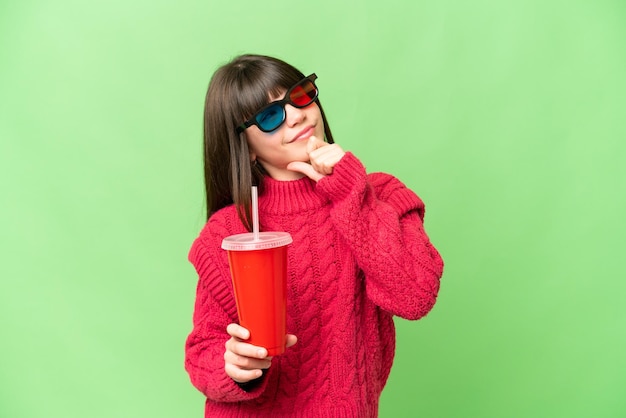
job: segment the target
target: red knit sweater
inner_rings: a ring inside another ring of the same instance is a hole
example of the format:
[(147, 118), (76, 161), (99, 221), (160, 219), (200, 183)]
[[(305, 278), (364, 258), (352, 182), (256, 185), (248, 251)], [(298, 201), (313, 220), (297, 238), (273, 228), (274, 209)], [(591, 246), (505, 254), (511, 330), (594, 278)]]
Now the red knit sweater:
[(245, 232), (233, 206), (224, 208), (213, 215), (192, 245), (189, 256), (199, 275), (192, 331), (187, 340), (185, 366), (194, 385), (206, 396), (205, 417), (377, 417), (379, 398), (392, 367), (395, 345), (394, 315), (409, 319), (417, 319), (427, 314), (435, 303), (443, 268), (442, 259), (430, 242), (423, 228), (424, 205), (418, 197), (392, 176), (380, 173), (367, 175), (360, 161), (348, 152), (335, 167), (333, 174), (316, 183), (307, 178), (291, 181), (264, 180), (264, 191), (259, 197), (259, 212), (262, 231), (288, 231), (293, 238), (288, 257), (288, 284), (287, 331), (298, 336), (298, 343), (273, 359), (270, 369), (253, 389), (246, 392), (224, 373), (224, 357), (227, 324), (238, 321), (226, 252), (220, 248), (222, 239), (228, 235)]

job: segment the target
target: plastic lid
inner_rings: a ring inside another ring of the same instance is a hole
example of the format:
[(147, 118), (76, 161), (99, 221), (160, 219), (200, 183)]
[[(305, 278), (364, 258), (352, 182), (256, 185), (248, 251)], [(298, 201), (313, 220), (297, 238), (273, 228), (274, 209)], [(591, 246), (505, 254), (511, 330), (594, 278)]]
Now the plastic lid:
[(256, 241), (253, 233), (246, 233), (229, 236), (223, 239), (222, 244), (223, 249), (231, 251), (245, 251), (270, 249), (287, 245), (293, 242), (291, 235), (286, 232), (259, 232), (259, 237)]

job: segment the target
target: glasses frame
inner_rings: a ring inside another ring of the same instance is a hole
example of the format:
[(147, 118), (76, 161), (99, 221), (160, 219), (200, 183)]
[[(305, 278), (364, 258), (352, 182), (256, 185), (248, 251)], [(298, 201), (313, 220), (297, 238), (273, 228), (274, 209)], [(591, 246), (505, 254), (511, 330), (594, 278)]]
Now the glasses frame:
[[(303, 108), (309, 106), (317, 100), (319, 94), (319, 90), (315, 82), (317, 78), (316, 74), (314, 73), (304, 78), (287, 90), (283, 99), (272, 102), (263, 107), (242, 124), (237, 127), (237, 133), (239, 134), (249, 127), (255, 125), (263, 132), (272, 132), (280, 127), (285, 122), (286, 118), (285, 106), (288, 104), (296, 108)], [(279, 105), (283, 111), (282, 122), (277, 126), (270, 130), (264, 130), (256, 120), (257, 116), (269, 108), (276, 105)], [(294, 89), (301, 85), (306, 81), (310, 81), (315, 88), (315, 96), (308, 104), (301, 106), (291, 102), (290, 95)]]

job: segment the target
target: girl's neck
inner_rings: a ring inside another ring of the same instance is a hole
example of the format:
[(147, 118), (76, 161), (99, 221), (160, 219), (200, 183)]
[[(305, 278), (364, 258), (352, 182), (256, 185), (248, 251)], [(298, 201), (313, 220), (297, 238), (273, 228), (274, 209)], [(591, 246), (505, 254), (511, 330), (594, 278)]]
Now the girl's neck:
[(298, 179), (289, 181), (283, 180), (279, 180), (265, 176), (263, 186), (263, 191), (259, 198), (259, 206), (260, 210), (272, 213), (280, 214), (295, 213), (320, 207), (326, 200), (315, 191), (316, 183), (307, 177), (302, 177)]

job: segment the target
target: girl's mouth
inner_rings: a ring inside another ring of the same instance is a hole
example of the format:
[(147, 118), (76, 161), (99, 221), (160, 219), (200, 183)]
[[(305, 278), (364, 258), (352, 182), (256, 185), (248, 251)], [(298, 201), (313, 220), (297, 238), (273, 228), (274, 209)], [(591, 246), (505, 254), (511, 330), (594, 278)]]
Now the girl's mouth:
[(314, 130), (314, 126), (309, 126), (301, 130), (290, 142), (289, 140), (290, 143), (294, 142), (298, 140), (307, 139), (313, 134)]

